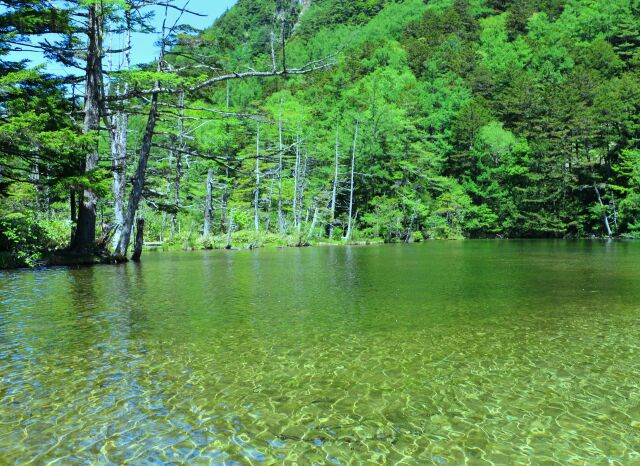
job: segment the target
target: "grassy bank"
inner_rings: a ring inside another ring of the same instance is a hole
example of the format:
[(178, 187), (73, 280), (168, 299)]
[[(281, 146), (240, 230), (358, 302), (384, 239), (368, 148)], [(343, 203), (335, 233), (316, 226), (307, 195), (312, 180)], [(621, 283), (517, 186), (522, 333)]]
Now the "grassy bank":
[[(283, 236), (271, 233), (257, 235), (251, 231), (237, 231), (231, 235), (225, 234), (212, 236), (208, 239), (194, 235), (178, 235), (169, 238), (164, 241), (150, 242), (152, 248), (166, 250), (192, 250), (237, 249), (292, 247), (354, 245), (381, 244), (386, 242), (383, 238), (368, 238), (355, 234), (351, 240), (321, 238), (317, 237), (311, 238), (305, 235), (287, 235)], [(422, 235), (415, 235), (412, 241), (417, 242), (422, 240)]]

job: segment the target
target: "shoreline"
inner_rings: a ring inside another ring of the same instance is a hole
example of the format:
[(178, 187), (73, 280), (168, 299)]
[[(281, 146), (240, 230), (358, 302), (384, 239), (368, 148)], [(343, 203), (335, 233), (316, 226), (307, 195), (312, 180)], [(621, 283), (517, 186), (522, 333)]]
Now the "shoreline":
[[(386, 242), (381, 240), (345, 241), (321, 241), (304, 244), (280, 244), (272, 242), (257, 246), (245, 243), (238, 246), (224, 247), (187, 247), (175, 245), (167, 245), (156, 242), (150, 242), (145, 244), (143, 252), (185, 252), (208, 251), (248, 251), (258, 249), (287, 249), (321, 247), (340, 247), (355, 246), (359, 247), (389, 245), (403, 245), (433, 242), (479, 241), (568, 241), (634, 241), (638, 238), (626, 237), (580, 237), (576, 238), (460, 238), (438, 239), (425, 239), (418, 241), (402, 242), (404, 241)], [(53, 251), (46, 257), (30, 266), (26, 265), (12, 265), (19, 261), (8, 253), (2, 253), (5, 257), (4, 261), (0, 261), (0, 271), (43, 269), (58, 267), (89, 267), (99, 265), (115, 265), (131, 261), (117, 261), (113, 255), (104, 252), (88, 253), (70, 253), (66, 251)]]

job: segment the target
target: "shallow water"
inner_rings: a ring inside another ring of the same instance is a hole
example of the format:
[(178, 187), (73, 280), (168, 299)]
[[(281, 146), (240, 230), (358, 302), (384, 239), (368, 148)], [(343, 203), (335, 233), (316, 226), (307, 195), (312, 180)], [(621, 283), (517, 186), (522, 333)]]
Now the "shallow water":
[(276, 464), (617, 464), (640, 464), (640, 242), (464, 241), (401, 246), (348, 247), (193, 253), (148, 253), (141, 264), (0, 273), (0, 464)]

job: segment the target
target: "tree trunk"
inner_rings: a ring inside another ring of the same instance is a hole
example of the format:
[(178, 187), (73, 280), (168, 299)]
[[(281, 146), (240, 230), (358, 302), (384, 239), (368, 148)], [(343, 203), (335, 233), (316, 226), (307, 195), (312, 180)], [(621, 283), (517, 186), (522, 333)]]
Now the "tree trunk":
[[(172, 210), (170, 215), (170, 219), (169, 223), (170, 227), (170, 237), (174, 237), (176, 234), (177, 220), (176, 216), (176, 212)], [(168, 193), (167, 195), (170, 199), (171, 195), (172, 190), (173, 192), (174, 201), (173, 203), (175, 209), (175, 184), (176, 180), (174, 175), (173, 181), (169, 183), (168, 188)], [(174, 157), (174, 151), (172, 146), (169, 149), (169, 157), (168, 157), (170, 167), (173, 163)], [(173, 141), (169, 144), (173, 145)]]
[(171, 235), (174, 236), (177, 224), (177, 218), (178, 212), (180, 208), (180, 187), (182, 171), (182, 155), (179, 149), (176, 153), (176, 164), (175, 175), (173, 185), (173, 208), (171, 216)]
[(203, 235), (205, 239), (209, 239), (210, 235), (211, 226), (212, 210), (212, 196), (213, 174), (213, 170), (209, 169), (207, 174), (206, 189), (205, 211), (204, 218), (204, 228)]
[(234, 225), (233, 224), (233, 208), (229, 213), (228, 217), (227, 238), (227, 245), (226, 243), (225, 249), (231, 249), (232, 241), (232, 233)]
[(260, 192), (260, 125), (258, 122), (257, 126), (256, 145), (256, 154), (255, 177), (254, 206), (254, 223), (256, 238), (257, 242), (260, 230), (259, 208)]
[(409, 225), (405, 235), (405, 239), (404, 242), (406, 243), (410, 243), (413, 229), (413, 225), (415, 220), (415, 215), (412, 215), (410, 219)]
[(603, 209), (603, 220), (604, 224), (607, 234), (608, 237), (611, 237), (612, 233), (607, 213), (606, 212), (606, 208), (601, 198), (601, 196), (598, 187), (594, 185), (594, 189), (599, 203)]
[(317, 205), (314, 209), (314, 213), (310, 228), (309, 229), (308, 237), (309, 239), (313, 239), (318, 215), (318, 209)]
[[(102, 98), (102, 71), (102, 8), (97, 4), (93, 4), (88, 7), (88, 43), (86, 63), (84, 117), (83, 133), (97, 135), (100, 129), (100, 109)], [(77, 252), (89, 251), (95, 246), (96, 232), (96, 216), (97, 196), (90, 186), (84, 190), (78, 211), (77, 228), (71, 248)], [(99, 160), (98, 141), (96, 140), (93, 149), (87, 154), (82, 168), (86, 176), (97, 170)]]
[(293, 205), (293, 212), (294, 226), (297, 230), (298, 226), (298, 214), (297, 216), (298, 200), (299, 177), (300, 169), (300, 145), (299, 130), (296, 135), (296, 159), (294, 169), (294, 182)]
[[(126, 186), (126, 171), (127, 149), (128, 115), (122, 112), (116, 115), (114, 119), (114, 127), (113, 131), (114, 135), (111, 142), (111, 151), (112, 161), (113, 181), (112, 185), (114, 214), (114, 228), (122, 228), (124, 221)], [(114, 246), (116, 244), (114, 238)]]
[(168, 213), (164, 212), (159, 235), (160, 242), (164, 242), (164, 235), (167, 219), (167, 214)]
[(348, 225), (347, 232), (345, 238), (348, 242), (351, 238), (353, 222), (352, 215), (353, 209), (354, 187), (354, 182), (355, 162), (357, 142), (358, 132), (358, 122), (356, 122), (354, 141), (353, 145), (351, 166), (350, 189), (349, 212)]
[[(121, 229), (124, 222), (125, 208), (126, 184), (126, 172), (128, 137), (128, 114), (120, 109), (113, 119), (113, 127), (110, 132), (111, 140), (111, 149), (113, 180), (112, 187), (114, 215), (114, 228), (118, 230)], [(130, 10), (126, 10), (125, 14), (127, 27), (125, 43), (124, 64), (126, 71), (130, 70), (131, 58), (130, 59), (131, 36), (131, 31), (132, 27)], [(117, 90), (127, 94), (129, 85), (125, 82), (122, 88)], [(113, 247), (117, 247), (117, 235), (113, 236)]]
[(220, 226), (223, 233), (226, 229), (227, 216), (228, 202), (228, 195), (227, 186), (224, 186), (222, 189), (220, 215)]
[(132, 260), (136, 262), (140, 261), (141, 256), (144, 243), (144, 224), (145, 222), (143, 217), (138, 217), (136, 224), (136, 234), (135, 239), (134, 252), (132, 256)]
[(76, 191), (72, 187), (70, 194), (70, 208), (71, 230), (70, 240), (73, 244), (77, 226), (77, 212), (76, 195)]
[(267, 216), (266, 221), (265, 232), (269, 233), (271, 221), (272, 207), (273, 201), (272, 203), (273, 193), (273, 186), (274, 182), (273, 177), (271, 177), (268, 197), (267, 200)]
[[(128, 250), (133, 224), (139, 203), (142, 197), (145, 181), (146, 169), (151, 150), (152, 142), (156, 124), (158, 111), (158, 94), (153, 92), (151, 100), (151, 105), (148, 119), (140, 150), (138, 164), (129, 199), (125, 218), (114, 253), (117, 259), (122, 260), (126, 260), (126, 255)], [(160, 83), (156, 83), (157, 88)]]
[(297, 233), (299, 237), (301, 233), (302, 223), (302, 219), (305, 197), (305, 191), (308, 157), (308, 155), (305, 151), (304, 163), (302, 165), (301, 172), (299, 176), (300, 178), (298, 192), (299, 192), (298, 197), (297, 227)]
[(278, 179), (278, 219), (279, 231), (282, 236), (284, 233), (285, 227), (283, 214), (282, 195), (282, 180), (283, 158), (283, 149), (284, 151), (283, 141), (282, 114), (280, 111), (279, 124), (279, 151), (278, 171), (277, 175)]
[(338, 182), (339, 170), (339, 127), (340, 126), (336, 125), (336, 132), (335, 155), (335, 161), (334, 178), (332, 194), (331, 204), (330, 208), (331, 212), (329, 230), (329, 239), (332, 239), (333, 235), (333, 230), (335, 222), (336, 203)]
[[(174, 234), (178, 213), (180, 209), (180, 194), (182, 171), (182, 156), (183, 152), (186, 148), (184, 142), (184, 92), (180, 92), (178, 99), (179, 114), (178, 117), (178, 129), (176, 157), (175, 176), (173, 186), (174, 189), (173, 210), (171, 219), (172, 235)], [(172, 138), (172, 142), (174, 142), (174, 138)]]
[[(228, 122), (228, 115), (225, 126), (226, 143), (225, 150), (225, 179), (223, 185), (221, 200), (221, 229), (224, 233), (226, 227), (229, 193), (229, 184), (230, 172), (229, 168), (230, 164), (230, 126)], [(229, 112), (230, 106), (230, 82), (227, 80), (226, 87), (226, 111)]]

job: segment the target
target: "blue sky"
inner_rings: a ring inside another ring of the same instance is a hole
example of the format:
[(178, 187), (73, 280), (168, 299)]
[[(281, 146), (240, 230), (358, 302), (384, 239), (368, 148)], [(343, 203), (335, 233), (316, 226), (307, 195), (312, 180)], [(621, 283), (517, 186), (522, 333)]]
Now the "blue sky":
[[(189, 15), (185, 15), (181, 22), (189, 24), (197, 28), (205, 28), (209, 26), (228, 9), (234, 5), (237, 0), (190, 0), (188, 7), (190, 10), (207, 15), (204, 17)], [(142, 34), (135, 34), (132, 38), (132, 62), (136, 64), (150, 62), (158, 55), (158, 49), (155, 44), (158, 39), (158, 35)], [(44, 63), (44, 59), (40, 54), (32, 53), (14, 53), (10, 55), (10, 59), (29, 59), (33, 65)], [(55, 74), (63, 74), (72, 72), (72, 70), (65, 70), (60, 64), (54, 63), (47, 63), (47, 70)], [(159, 7), (154, 9), (155, 15), (153, 23), (157, 30), (161, 28), (164, 12), (163, 8)], [(167, 24), (172, 25), (171, 17), (175, 22), (176, 12), (170, 14), (170, 19)], [(185, 3), (178, 0), (175, 5), (181, 5)]]
[[(201, 29), (208, 27), (221, 15), (235, 4), (237, 0), (190, 0), (188, 8), (192, 11), (207, 15), (206, 17), (201, 17), (190, 15), (184, 16), (182, 22)], [(158, 53), (158, 49), (154, 45), (158, 38), (142, 34), (136, 34), (132, 39), (132, 59), (133, 63), (143, 63), (151, 61)], [(160, 29), (164, 12), (162, 8), (156, 8), (155, 22), (156, 28)], [(170, 17), (175, 21), (176, 15), (170, 13)], [(184, 3), (176, 1), (177, 6)], [(171, 19), (167, 24), (172, 24)]]

